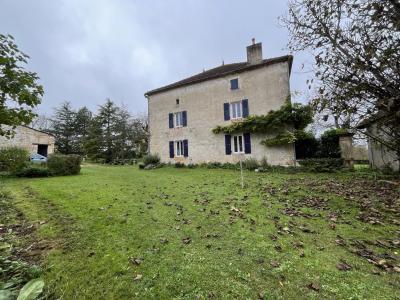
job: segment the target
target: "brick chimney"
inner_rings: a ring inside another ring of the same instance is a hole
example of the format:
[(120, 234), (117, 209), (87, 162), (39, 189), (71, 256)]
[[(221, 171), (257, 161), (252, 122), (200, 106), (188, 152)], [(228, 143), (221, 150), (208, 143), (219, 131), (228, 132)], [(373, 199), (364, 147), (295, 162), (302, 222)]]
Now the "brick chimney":
[(255, 39), (253, 37), (252, 41), (252, 45), (248, 46), (247, 47), (247, 62), (250, 64), (255, 64), (259, 63), (263, 60), (262, 51), (262, 43), (255, 43)]

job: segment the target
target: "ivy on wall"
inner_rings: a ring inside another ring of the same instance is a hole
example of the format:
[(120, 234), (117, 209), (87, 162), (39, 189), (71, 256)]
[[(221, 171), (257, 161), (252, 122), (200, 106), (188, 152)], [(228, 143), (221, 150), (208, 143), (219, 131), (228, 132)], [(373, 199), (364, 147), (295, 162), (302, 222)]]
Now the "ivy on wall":
[(278, 110), (272, 110), (266, 115), (249, 116), (242, 121), (225, 126), (217, 126), (212, 131), (216, 134), (223, 133), (230, 134), (246, 132), (250, 133), (275, 134), (275, 136), (262, 141), (262, 144), (269, 146), (276, 146), (293, 143), (300, 136), (304, 134), (304, 128), (313, 121), (313, 113), (312, 108), (308, 105), (303, 105), (299, 103), (286, 103)]

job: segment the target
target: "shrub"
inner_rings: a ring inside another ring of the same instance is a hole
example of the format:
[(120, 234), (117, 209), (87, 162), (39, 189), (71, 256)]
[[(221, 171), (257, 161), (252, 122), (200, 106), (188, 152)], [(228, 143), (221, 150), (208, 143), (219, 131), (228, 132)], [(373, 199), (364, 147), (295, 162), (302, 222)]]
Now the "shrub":
[(32, 178), (37, 177), (46, 177), (51, 176), (51, 175), (48, 168), (38, 166), (34, 165), (30, 165), (30, 166), (25, 167), (18, 171), (17, 171), (15, 175), (19, 177), (28, 177)]
[(52, 154), (48, 159), (47, 165), (48, 165), (49, 172), (53, 175), (59, 176), (68, 175), (75, 175), (80, 173), (81, 156), (77, 155), (68, 155), (56, 154)]
[(145, 156), (144, 157), (143, 162), (146, 166), (147, 165), (151, 164), (156, 165), (160, 163), (160, 156), (157, 154), (149, 154)]
[(174, 164), (174, 167), (177, 168), (183, 168), (186, 166), (182, 163), (178, 162)]
[(305, 159), (301, 161), (299, 161), (300, 165), (306, 170), (313, 172), (332, 172), (343, 168), (343, 159), (339, 158), (312, 158), (310, 159)]
[(138, 165), (139, 169), (144, 169), (145, 168), (145, 164), (143, 163), (139, 163)]
[(28, 151), (22, 148), (16, 147), (6, 147), (8, 148), (4, 148), (0, 149), (0, 171), (2, 171), (14, 173), (22, 169), (28, 164), (29, 160), (29, 155)]
[(242, 165), (243, 169), (252, 170), (254, 170), (258, 168), (259, 166), (259, 164), (257, 160), (253, 158), (248, 158), (242, 161)]

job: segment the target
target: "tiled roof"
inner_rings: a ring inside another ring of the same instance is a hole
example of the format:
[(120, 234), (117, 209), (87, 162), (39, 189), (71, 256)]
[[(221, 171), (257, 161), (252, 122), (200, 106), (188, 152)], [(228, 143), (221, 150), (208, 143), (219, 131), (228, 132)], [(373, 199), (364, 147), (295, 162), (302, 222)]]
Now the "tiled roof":
[(222, 65), (218, 67), (208, 70), (198, 74), (179, 81), (147, 92), (146, 91), (145, 96), (149, 96), (179, 87), (201, 82), (208, 80), (213, 79), (235, 73), (237, 73), (257, 68), (276, 63), (288, 61), (289, 65), (289, 73), (291, 70), (293, 56), (289, 55), (268, 59), (264, 59), (261, 63), (255, 64), (250, 64), (246, 62), (235, 63)]

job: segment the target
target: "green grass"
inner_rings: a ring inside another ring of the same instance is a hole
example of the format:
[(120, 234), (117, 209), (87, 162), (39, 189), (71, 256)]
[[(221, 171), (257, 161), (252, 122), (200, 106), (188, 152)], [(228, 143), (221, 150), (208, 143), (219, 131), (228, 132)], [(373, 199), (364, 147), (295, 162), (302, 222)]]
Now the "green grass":
[[(350, 252), (347, 248), (337, 244), (338, 235), (348, 244), (361, 240), (392, 240), (399, 237), (399, 226), (391, 221), (399, 216), (398, 204), (399, 191), (385, 186), (383, 192), (375, 187), (372, 181), (358, 178), (355, 173), (339, 174), (292, 174), (244, 172), (246, 188), (240, 189), (240, 173), (232, 170), (183, 169), (165, 168), (149, 171), (140, 171), (135, 167), (84, 166), (81, 175), (38, 179), (4, 179), (4, 188), (12, 192), (14, 204), (31, 223), (39, 224), (37, 236), (52, 245), (43, 259), (47, 297), (63, 299), (257, 299), (264, 293), (266, 299), (396, 299), (400, 286), (400, 273), (385, 270)], [(373, 224), (357, 219), (360, 206), (365, 199), (380, 213), (379, 219), (383, 224)], [(399, 248), (370, 245), (370, 249), (381, 255), (391, 254), (390, 262), (395, 266), (399, 264)], [(294, 208), (303, 213), (311, 213), (313, 217), (291, 216), (283, 213), (285, 208)], [(312, 197), (325, 203), (325, 207), (305, 205), (303, 200)], [(353, 267), (348, 271), (341, 271), (335, 266), (343, 259)], [(393, 198), (392, 210), (382, 204), (382, 197)], [(332, 212), (338, 215), (335, 230), (330, 227)], [(319, 292), (306, 287), (311, 283), (319, 284)], [(130, 258), (141, 258), (141, 265), (132, 264)], [(279, 267), (271, 267), (271, 261), (279, 262)], [(138, 274), (142, 275), (141, 279), (133, 280)], [(190, 237), (190, 243), (182, 242)], [(277, 251), (279, 245), (283, 251)]]

